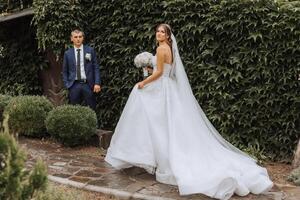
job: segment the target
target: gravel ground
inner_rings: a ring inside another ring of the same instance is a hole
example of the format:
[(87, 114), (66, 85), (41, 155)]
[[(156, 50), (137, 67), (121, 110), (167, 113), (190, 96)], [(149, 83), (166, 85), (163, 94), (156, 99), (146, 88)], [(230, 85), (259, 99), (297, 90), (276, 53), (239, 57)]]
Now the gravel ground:
[(100, 193), (83, 190), (76, 188), (60, 184), (52, 182), (49, 181), (49, 183), (50, 193), (54, 192), (58, 194), (62, 194), (59, 196), (63, 197), (64, 200), (118, 200), (118, 198), (108, 195)]

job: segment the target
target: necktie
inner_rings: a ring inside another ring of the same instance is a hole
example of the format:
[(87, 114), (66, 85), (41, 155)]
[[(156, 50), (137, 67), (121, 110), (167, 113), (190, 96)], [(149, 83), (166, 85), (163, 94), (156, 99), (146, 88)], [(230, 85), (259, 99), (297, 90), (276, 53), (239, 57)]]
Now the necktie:
[(77, 61), (76, 66), (77, 80), (81, 80), (81, 76), (80, 61), (80, 50), (82, 49), (77, 49)]

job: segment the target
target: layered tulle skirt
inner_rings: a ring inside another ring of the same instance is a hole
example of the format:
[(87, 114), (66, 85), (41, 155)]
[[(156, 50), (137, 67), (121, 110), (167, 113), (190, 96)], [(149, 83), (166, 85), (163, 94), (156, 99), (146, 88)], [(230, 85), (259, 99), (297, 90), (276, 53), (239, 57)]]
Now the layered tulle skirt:
[(250, 192), (255, 194), (259, 194), (269, 190), (273, 184), (268, 175), (266, 169), (258, 166), (254, 160), (249, 157), (231, 150), (222, 145), (210, 132), (212, 131), (207, 122), (197, 109), (198, 104), (195, 101), (195, 107), (185, 105), (186, 102), (182, 102), (176, 88), (176, 80), (170, 78), (166, 76), (162, 76), (159, 80), (152, 82), (143, 89), (139, 89), (135, 86), (131, 93), (118, 123), (105, 159), (109, 163), (114, 167), (118, 169), (127, 168), (133, 166), (141, 167), (145, 169), (150, 173), (155, 174), (157, 181), (167, 184), (177, 185), (181, 195), (185, 195), (197, 193), (201, 193), (214, 198), (221, 199), (228, 199), (235, 193), (242, 196), (246, 195)]

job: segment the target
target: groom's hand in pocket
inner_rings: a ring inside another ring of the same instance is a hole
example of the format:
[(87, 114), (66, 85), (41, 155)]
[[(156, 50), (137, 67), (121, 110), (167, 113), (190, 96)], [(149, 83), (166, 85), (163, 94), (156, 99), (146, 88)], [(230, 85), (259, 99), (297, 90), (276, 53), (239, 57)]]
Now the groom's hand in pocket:
[(99, 85), (94, 85), (94, 87), (93, 92), (98, 93), (101, 91), (101, 86)]

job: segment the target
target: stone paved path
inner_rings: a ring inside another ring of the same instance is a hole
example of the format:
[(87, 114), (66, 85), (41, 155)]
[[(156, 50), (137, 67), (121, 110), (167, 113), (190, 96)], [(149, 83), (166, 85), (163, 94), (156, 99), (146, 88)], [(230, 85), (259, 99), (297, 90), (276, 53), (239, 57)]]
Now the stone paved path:
[[(19, 138), (19, 142), (28, 154), (27, 166), (31, 167), (38, 158), (42, 158), (47, 164), (49, 177), (50, 180), (77, 187), (109, 194), (117, 195), (121, 199), (173, 199), (210, 200), (212, 199), (202, 195), (179, 196), (177, 187), (161, 184), (155, 181), (155, 177), (147, 173), (143, 170), (139, 168), (132, 168), (120, 171), (115, 170), (108, 165), (104, 160), (104, 151), (99, 148), (95, 151), (96, 147), (76, 148), (66, 148), (54, 142), (45, 141), (25, 138)], [(246, 197), (233, 196), (232, 200), (248, 200), (252, 199), (263, 200), (278, 200), (282, 199), (293, 200), (300, 200), (300, 187), (277, 185), (269, 193), (261, 195), (249, 195)]]

